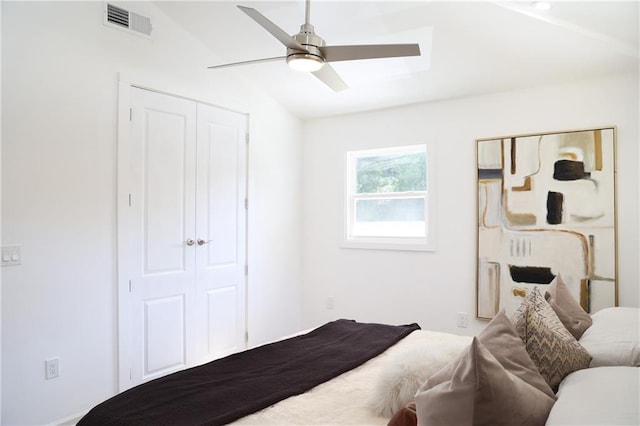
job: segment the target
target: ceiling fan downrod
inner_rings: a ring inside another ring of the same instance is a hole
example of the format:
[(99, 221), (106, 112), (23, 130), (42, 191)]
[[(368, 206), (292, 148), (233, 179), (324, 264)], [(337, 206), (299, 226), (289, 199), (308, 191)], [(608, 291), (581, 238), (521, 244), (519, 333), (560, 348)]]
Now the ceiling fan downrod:
[(310, 24), (310, 0), (306, 0), (305, 11), (305, 24)]

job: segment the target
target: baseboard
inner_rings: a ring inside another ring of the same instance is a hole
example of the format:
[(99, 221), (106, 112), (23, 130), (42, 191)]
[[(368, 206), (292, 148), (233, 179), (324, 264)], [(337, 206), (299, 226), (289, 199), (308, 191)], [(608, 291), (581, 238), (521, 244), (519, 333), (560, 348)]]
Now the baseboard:
[(75, 426), (79, 421), (88, 411), (89, 410), (85, 410), (85, 411), (80, 412), (66, 417), (55, 421), (45, 426)]

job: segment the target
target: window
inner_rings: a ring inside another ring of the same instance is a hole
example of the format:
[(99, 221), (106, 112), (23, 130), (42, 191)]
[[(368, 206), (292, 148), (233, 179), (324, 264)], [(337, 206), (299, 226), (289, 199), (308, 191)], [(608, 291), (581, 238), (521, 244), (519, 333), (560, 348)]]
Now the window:
[(428, 166), (427, 145), (413, 145), (400, 147), (347, 152), (346, 164), (345, 235), (344, 247), (416, 250), (433, 250), (435, 241), (432, 226), (433, 219), (430, 206), (433, 202), (432, 195), (429, 189), (432, 185)]

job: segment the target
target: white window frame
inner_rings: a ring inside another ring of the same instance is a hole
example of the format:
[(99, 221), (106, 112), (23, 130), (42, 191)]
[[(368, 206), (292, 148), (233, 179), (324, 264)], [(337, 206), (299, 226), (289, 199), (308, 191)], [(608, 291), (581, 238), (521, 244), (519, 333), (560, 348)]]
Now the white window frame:
[[(394, 250), (425, 251), (436, 251), (436, 236), (435, 157), (435, 148), (433, 142), (409, 145), (345, 151), (344, 160), (343, 209), (344, 215), (341, 247), (346, 248)], [(390, 154), (396, 152), (410, 152), (413, 151), (426, 151), (427, 173), (427, 185), (425, 193), (425, 215), (426, 237), (406, 237), (398, 236), (380, 237), (354, 236), (351, 231), (355, 213), (353, 208), (355, 199), (392, 198), (405, 198), (413, 196), (422, 196), (423, 192), (395, 194), (391, 193), (378, 195), (369, 194), (365, 197), (359, 197), (354, 192), (355, 178), (355, 159), (360, 156), (368, 155)]]

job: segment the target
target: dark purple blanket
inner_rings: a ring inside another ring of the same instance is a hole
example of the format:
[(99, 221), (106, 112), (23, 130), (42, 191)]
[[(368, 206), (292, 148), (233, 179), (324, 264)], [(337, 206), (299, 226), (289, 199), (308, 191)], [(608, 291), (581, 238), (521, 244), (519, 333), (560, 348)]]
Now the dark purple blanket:
[(156, 379), (128, 390), (96, 406), (77, 425), (86, 426), (203, 425), (223, 425), (265, 408), (291, 396), (303, 393), (316, 386), (356, 367), (378, 355), (413, 331), (420, 328), (417, 324), (397, 326), (361, 323), (349, 320), (338, 320), (326, 324), (304, 335), (262, 346)]

